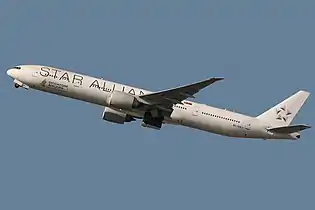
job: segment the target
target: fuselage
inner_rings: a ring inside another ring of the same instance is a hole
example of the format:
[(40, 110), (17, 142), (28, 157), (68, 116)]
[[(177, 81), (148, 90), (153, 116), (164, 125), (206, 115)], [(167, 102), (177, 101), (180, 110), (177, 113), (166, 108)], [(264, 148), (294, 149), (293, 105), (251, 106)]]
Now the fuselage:
[[(114, 90), (128, 93), (134, 95), (141, 95), (153, 92), (147, 90), (102, 79), (52, 67), (36, 65), (23, 65), (21, 69), (13, 69), (8, 74), (16, 80), (33, 89), (79, 100), (99, 105), (103, 107), (110, 107), (106, 100)], [(267, 128), (271, 126), (268, 122), (264, 122), (254, 117), (214, 107), (204, 104), (191, 101), (183, 101), (183, 104), (177, 104), (173, 106), (174, 110), (170, 116), (163, 121), (168, 124), (180, 125), (209, 132), (225, 136), (245, 138), (272, 139), (296, 139), (295, 137), (287, 134), (277, 134), (268, 132)], [(142, 118), (145, 111), (137, 110), (122, 110), (130, 115)]]

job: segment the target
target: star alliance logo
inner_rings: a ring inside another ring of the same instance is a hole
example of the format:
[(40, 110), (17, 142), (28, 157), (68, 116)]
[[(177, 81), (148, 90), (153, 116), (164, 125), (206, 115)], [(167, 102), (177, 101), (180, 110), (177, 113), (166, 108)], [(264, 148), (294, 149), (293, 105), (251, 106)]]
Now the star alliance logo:
[(286, 106), (281, 106), (283, 107), (277, 108), (276, 109), (277, 118), (276, 119), (285, 121), (286, 122), (291, 114), (292, 114), (287, 108)]
[(40, 84), (41, 86), (45, 87), (47, 82), (45, 78)]

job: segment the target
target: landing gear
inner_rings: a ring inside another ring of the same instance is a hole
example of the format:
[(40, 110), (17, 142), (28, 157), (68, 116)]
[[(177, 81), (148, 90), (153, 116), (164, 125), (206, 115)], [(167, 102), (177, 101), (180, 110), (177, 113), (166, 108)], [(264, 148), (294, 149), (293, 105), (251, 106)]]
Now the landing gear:
[(152, 116), (151, 112), (146, 112), (144, 116), (143, 121), (141, 125), (144, 127), (152, 128), (155, 129), (160, 130), (162, 126), (164, 118), (163, 116), (159, 116), (155, 117)]
[(14, 86), (15, 88), (19, 88), (21, 86), (19, 84), (15, 83)]

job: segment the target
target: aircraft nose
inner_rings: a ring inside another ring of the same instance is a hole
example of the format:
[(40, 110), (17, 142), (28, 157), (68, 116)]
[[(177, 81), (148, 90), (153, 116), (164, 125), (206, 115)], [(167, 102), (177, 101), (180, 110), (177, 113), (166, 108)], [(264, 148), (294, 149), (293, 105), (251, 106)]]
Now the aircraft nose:
[(16, 70), (14, 69), (9, 69), (8, 68), (7, 73), (11, 78), (15, 78), (16, 74)]

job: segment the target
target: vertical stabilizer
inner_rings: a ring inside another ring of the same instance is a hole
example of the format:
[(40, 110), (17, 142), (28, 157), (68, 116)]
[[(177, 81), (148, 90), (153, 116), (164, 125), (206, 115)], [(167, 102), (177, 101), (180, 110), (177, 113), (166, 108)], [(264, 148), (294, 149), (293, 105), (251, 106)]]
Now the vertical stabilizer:
[(301, 90), (277, 105), (258, 116), (257, 118), (270, 123), (275, 126), (286, 126), (290, 125), (292, 121), (303, 105), (311, 93), (304, 91)]

